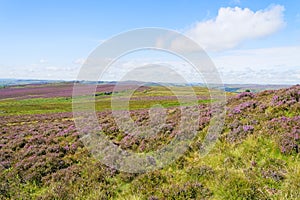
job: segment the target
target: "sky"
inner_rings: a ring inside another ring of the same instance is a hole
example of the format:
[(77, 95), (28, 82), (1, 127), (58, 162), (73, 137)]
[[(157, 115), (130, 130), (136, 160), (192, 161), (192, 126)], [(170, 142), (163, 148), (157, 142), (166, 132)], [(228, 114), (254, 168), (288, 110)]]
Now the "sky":
[[(213, 1), (183, 0), (162, 1), (158, 0), (131, 0), (125, 1), (107, 0), (99, 1), (59, 0), (0, 0), (0, 78), (72, 80), (76, 79), (81, 66), (93, 50), (104, 41), (120, 33), (139, 28), (148, 27), (156, 27), (169, 29), (177, 31), (189, 37), (199, 44), (208, 54), (218, 70), (224, 83), (286, 84), (300, 84), (300, 0), (264, 0), (217, 0)], [(116, 62), (114, 73), (121, 71), (130, 63), (136, 65), (145, 64), (144, 60), (138, 55)], [(147, 59), (151, 65), (151, 60), (155, 54), (150, 53)], [(191, 78), (193, 82), (198, 81)]]

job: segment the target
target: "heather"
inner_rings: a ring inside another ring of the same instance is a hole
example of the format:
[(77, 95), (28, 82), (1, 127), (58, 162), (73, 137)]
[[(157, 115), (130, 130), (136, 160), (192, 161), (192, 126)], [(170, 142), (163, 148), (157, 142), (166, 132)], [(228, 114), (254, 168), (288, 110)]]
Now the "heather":
[[(42, 98), (65, 97), (70, 97), (72, 96), (73, 88), (73, 83), (54, 83), (52, 84), (37, 84), (14, 86), (6, 87), (1, 89), (1, 94), (0, 99), (14, 98), (21, 99)], [(102, 93), (106, 92), (110, 92), (114, 90), (115, 84), (102, 84), (104, 85), (100, 85), (96, 88), (96, 92)], [(119, 85), (116, 91), (120, 90), (120, 91), (133, 89), (136, 86), (132, 84), (124, 84), (120, 86)], [(143, 90), (147, 88), (146, 86), (143, 86), (139, 88), (139, 90)]]
[[(80, 136), (75, 127), (72, 111), (70, 94), (63, 89), (46, 96), (41, 91), (36, 98), (29, 95), (28, 91), (9, 93), (14, 88), (5, 88), (0, 90), (1, 94), (8, 95), (0, 101), (0, 125), (1, 129), (0, 142), (0, 193), (1, 199), (181, 199), (300, 199), (300, 162), (299, 158), (300, 138), (300, 85), (278, 90), (269, 90), (258, 93), (245, 92), (234, 95), (228, 94), (225, 123), (222, 132), (216, 144), (208, 155), (203, 157), (199, 154), (204, 136), (207, 132), (210, 118), (212, 113), (208, 90), (201, 88), (195, 88), (199, 104), (190, 106), (196, 106), (201, 110), (199, 120), (198, 135), (191, 144), (188, 151), (179, 159), (162, 169), (142, 174), (133, 174), (121, 172), (104, 165), (93, 157), (80, 140)], [(127, 150), (138, 152), (146, 152), (156, 150), (171, 141), (178, 132), (178, 120), (180, 116), (179, 104), (170, 91), (160, 87), (145, 87), (136, 92), (130, 102), (130, 114), (135, 123), (140, 124), (150, 123), (147, 108), (159, 103), (167, 109), (167, 118), (166, 123), (157, 134), (146, 137), (136, 137), (132, 134), (128, 134), (118, 128), (109, 109), (110, 95), (104, 92), (111, 91), (100, 87), (97, 91), (96, 102), (97, 117), (105, 134), (116, 144)], [(48, 90), (50, 88), (38, 86), (40, 91)], [(122, 89), (119, 94), (122, 101)], [(180, 88), (184, 96), (184, 88)], [(22, 98), (18, 99), (20, 93)]]

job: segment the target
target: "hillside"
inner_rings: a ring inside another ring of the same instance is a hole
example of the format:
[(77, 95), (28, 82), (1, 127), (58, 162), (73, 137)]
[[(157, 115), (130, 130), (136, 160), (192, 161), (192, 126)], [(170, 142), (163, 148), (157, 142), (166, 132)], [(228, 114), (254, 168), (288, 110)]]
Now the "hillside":
[[(234, 95), (228, 93), (227, 111), (225, 122), (222, 133), (213, 149), (207, 156), (201, 157), (199, 153), (203, 138), (207, 131), (210, 117), (209, 94), (206, 88), (195, 87), (201, 113), (201, 117), (199, 121), (199, 135), (193, 142), (186, 153), (178, 160), (162, 169), (142, 174), (133, 174), (121, 172), (107, 167), (93, 157), (80, 140), (79, 134), (76, 130), (72, 113), (70, 84), (55, 86), (47, 86), (37, 89), (33, 87), (25, 90), (8, 88), (0, 89), (1, 98), (0, 105), (0, 199), (152, 199), (300, 199), (300, 85), (278, 90), (268, 90), (258, 93), (245, 92)], [(157, 103), (162, 104), (168, 111), (167, 125), (156, 135), (148, 138), (138, 138), (127, 135), (116, 127), (109, 108), (110, 96), (106, 92), (113, 87), (97, 88), (96, 105), (97, 115), (105, 134), (116, 144), (124, 149), (140, 152), (156, 150), (170, 141), (177, 134), (176, 129), (178, 119), (180, 115), (177, 101), (171, 93), (163, 88), (158, 86), (144, 87), (135, 92), (130, 107), (132, 117), (137, 124), (148, 123), (149, 116), (146, 109)], [(130, 90), (129, 86), (123, 90)], [(184, 94), (184, 87), (180, 90)]]

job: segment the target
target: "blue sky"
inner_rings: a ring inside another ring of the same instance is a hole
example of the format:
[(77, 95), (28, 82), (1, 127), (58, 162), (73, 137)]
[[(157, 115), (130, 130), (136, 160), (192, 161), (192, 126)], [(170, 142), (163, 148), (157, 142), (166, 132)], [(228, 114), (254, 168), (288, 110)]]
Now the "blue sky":
[[(191, 37), (202, 45), (214, 61), (222, 76), (224, 82), (232, 83), (236, 82), (243, 83), (271, 83), (278, 84), (283, 83), (294, 84), (300, 82), (300, 1), (296, 0), (280, 1), (242, 0), (231, 0), (201, 1), (197, 0), (147, 1), (117, 1), (37, 0), (18, 1), (14, 0), (0, 0), (0, 78), (74, 79), (75, 79), (81, 64), (91, 51), (97, 47), (102, 41), (122, 32), (136, 28), (149, 27), (159, 27), (177, 30)], [(260, 27), (266, 29), (256, 33), (250, 27)], [(224, 30), (219, 28), (224, 22), (229, 28)], [(212, 44), (211, 36), (217, 37), (216, 44)], [(246, 31), (240, 33), (238, 29)], [(209, 31), (202, 32), (203, 28)], [(268, 20), (272, 21), (271, 25)]]

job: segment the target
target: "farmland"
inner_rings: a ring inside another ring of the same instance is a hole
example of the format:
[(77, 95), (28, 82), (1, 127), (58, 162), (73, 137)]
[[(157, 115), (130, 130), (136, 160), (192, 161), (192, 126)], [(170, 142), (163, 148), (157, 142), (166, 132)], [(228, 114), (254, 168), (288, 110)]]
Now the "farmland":
[[(72, 110), (72, 93), (73, 85), (69, 83), (54, 83), (50, 84), (35, 84), (24, 86), (11, 86), (0, 89), (0, 124), (1, 130), (0, 141), (0, 199), (165, 199), (300, 199), (300, 137), (300, 85), (278, 90), (268, 90), (257, 93), (245, 92), (237, 94), (227, 93), (226, 116), (222, 132), (215, 145), (208, 155), (203, 157), (199, 154), (204, 136), (206, 135), (211, 117), (211, 101), (208, 89), (197, 86), (193, 88), (197, 97), (197, 105), (186, 105), (200, 108), (198, 134), (189, 147), (188, 151), (177, 160), (161, 169), (145, 173), (136, 174), (122, 172), (106, 166), (92, 156), (81, 140), (75, 125)], [(161, 86), (142, 86), (132, 93), (129, 104), (130, 115), (136, 124), (141, 125), (149, 123), (148, 109), (160, 103), (167, 111), (166, 123), (157, 134), (144, 138), (124, 133), (116, 124), (111, 113), (111, 101), (114, 84), (99, 84), (95, 93), (95, 106), (96, 114), (103, 131), (112, 141), (123, 149), (135, 152), (150, 152), (159, 149), (178, 135), (178, 121), (180, 117), (180, 105), (172, 90), (176, 90), (183, 96), (187, 95), (185, 87), (173, 86), (169, 89)], [(121, 102), (123, 94), (134, 89), (135, 85), (125, 84), (114, 94)]]

